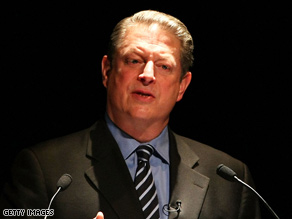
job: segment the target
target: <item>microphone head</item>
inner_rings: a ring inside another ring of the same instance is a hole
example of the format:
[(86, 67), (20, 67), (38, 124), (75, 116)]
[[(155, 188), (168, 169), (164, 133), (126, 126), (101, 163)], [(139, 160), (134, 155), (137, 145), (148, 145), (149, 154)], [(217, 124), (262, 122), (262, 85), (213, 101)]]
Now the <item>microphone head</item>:
[(235, 176), (237, 176), (237, 174), (230, 168), (222, 164), (221, 164), (219, 165), (218, 166), (216, 172), (218, 175), (229, 181), (236, 181)]
[(64, 190), (68, 188), (72, 181), (72, 176), (69, 174), (63, 174), (60, 178), (57, 183), (57, 188), (61, 187), (62, 190)]

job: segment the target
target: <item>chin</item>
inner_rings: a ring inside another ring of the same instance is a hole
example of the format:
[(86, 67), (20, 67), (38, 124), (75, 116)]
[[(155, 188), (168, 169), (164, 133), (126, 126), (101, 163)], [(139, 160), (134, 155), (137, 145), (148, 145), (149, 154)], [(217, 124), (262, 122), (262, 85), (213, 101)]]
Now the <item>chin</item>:
[(147, 120), (151, 118), (152, 117), (151, 114), (148, 114), (144, 112), (135, 112), (130, 114), (131, 117), (136, 119)]
[(131, 110), (129, 113), (129, 114), (132, 118), (141, 119), (145, 119), (145, 120), (149, 119), (153, 116), (153, 112), (149, 110), (138, 108), (140, 109)]
[(131, 118), (133, 118), (141, 121), (154, 123), (157, 122), (161, 121), (165, 121), (165, 117), (166, 119), (167, 117), (166, 115), (162, 116), (163, 115), (158, 115), (157, 112), (150, 111), (146, 111), (140, 110), (141, 111), (137, 111), (130, 113)]

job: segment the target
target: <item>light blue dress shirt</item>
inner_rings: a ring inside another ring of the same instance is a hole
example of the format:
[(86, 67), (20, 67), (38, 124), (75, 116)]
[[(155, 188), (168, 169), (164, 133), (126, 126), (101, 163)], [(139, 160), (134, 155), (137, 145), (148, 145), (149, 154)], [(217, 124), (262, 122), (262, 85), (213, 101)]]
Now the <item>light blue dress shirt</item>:
[(161, 219), (167, 219), (168, 217), (162, 210), (164, 205), (169, 203), (169, 163), (169, 140), (168, 129), (166, 126), (158, 137), (149, 142), (145, 142), (141, 143), (137, 141), (117, 127), (106, 114), (105, 119), (108, 127), (116, 141), (120, 149), (133, 180), (134, 182), (137, 165), (137, 156), (135, 152), (136, 149), (139, 145), (148, 143), (152, 145), (155, 150), (154, 154), (150, 157), (150, 164), (151, 168), (157, 191), (158, 199), (159, 200), (160, 216)]

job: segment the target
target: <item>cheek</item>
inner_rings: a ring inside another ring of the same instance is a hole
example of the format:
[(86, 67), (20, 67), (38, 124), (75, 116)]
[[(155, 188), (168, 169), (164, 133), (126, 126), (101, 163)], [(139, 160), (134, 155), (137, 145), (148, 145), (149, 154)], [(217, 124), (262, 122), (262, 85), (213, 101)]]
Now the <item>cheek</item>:
[(112, 87), (114, 90), (114, 88), (118, 88), (119, 86), (120, 85), (124, 83), (126, 73), (125, 75), (120, 68), (113, 68), (111, 72), (108, 79), (108, 86)]
[(123, 83), (127, 83), (132, 80), (134, 79), (135, 75), (137, 75), (137, 74), (133, 69), (129, 68), (128, 68), (122, 63), (117, 63), (116, 68), (114, 68), (111, 74), (113, 81), (117, 84)]
[(113, 71), (109, 77), (108, 82), (108, 89), (107, 87), (108, 93), (110, 93), (112, 95), (119, 101), (119, 97), (120, 98), (127, 96), (131, 81), (133, 80), (130, 76), (132, 75), (127, 72), (120, 70), (122, 69), (118, 69), (114, 71)]
[(171, 83), (166, 83), (162, 85), (161, 84), (160, 90), (161, 88), (161, 98), (163, 102), (163, 104), (167, 105), (169, 107), (174, 106), (177, 101), (179, 92), (179, 83), (175, 82)]

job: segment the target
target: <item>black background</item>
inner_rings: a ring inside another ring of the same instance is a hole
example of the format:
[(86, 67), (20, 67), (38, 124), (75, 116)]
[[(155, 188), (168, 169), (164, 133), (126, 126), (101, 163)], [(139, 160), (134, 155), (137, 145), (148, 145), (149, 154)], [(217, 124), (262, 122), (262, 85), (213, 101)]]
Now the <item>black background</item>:
[[(153, 9), (162, 11), (177, 17), (185, 23), (193, 36), (195, 44), (195, 62), (192, 68), (193, 80), (183, 100), (177, 104), (171, 116), (170, 125), (175, 132), (197, 140), (224, 151), (246, 163), (252, 172), (258, 191), (282, 218), (291, 218), (291, 161), (291, 101), (289, 75), (291, 71), (291, 21), (288, 6), (273, 2), (235, 1), (231, 2), (189, 1), (145, 3), (141, 2), (121, 2), (93, 3), (66, 1), (51, 2), (35, 1), (10, 2), (10, 5), (2, 5), (1, 46), (2, 121), (1, 170), (1, 186), (8, 173), (8, 169), (16, 153), (23, 148), (44, 140), (64, 135), (90, 126), (104, 113), (106, 92), (101, 83), (100, 64), (102, 57), (105, 53), (109, 36), (114, 26), (119, 20), (140, 10)], [(271, 218), (262, 204), (263, 218)]]

